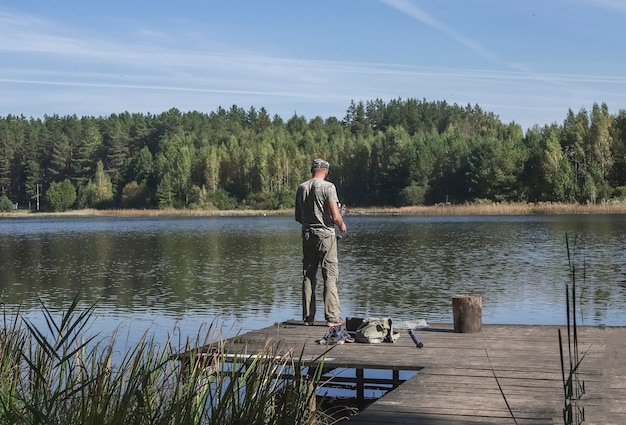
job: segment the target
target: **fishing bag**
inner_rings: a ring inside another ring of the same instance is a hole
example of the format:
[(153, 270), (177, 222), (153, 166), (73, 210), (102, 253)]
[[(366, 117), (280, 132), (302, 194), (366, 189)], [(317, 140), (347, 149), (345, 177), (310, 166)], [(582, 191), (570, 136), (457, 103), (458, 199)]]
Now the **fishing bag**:
[(399, 336), (399, 332), (394, 331), (392, 320), (389, 318), (369, 318), (364, 320), (358, 327), (355, 332), (355, 338), (356, 342), (365, 343), (370, 343), (395, 342)]

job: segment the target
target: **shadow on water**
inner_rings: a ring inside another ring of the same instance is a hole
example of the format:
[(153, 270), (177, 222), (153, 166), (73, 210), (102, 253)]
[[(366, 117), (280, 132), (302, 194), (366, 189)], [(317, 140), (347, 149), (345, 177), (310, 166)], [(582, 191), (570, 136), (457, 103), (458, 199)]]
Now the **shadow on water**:
[[(333, 369), (323, 377), (322, 382), (327, 381), (317, 392), (317, 397), (320, 408), (336, 419), (346, 419), (362, 410), (394, 389), (394, 385), (390, 383), (393, 379), (391, 370), (369, 369), (364, 369), (362, 378), (367, 381), (359, 391), (355, 382), (348, 382), (359, 380), (356, 369)], [(408, 380), (419, 372), (412, 370), (399, 371), (399, 384)]]

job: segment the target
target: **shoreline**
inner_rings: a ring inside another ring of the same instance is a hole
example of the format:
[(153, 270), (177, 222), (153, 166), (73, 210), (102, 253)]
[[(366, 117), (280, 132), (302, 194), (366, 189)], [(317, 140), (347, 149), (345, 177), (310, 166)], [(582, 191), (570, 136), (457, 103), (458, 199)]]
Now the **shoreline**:
[[(626, 214), (626, 202), (621, 203), (589, 204), (590, 205), (573, 204), (547, 203), (534, 204), (530, 203), (508, 204), (487, 204), (445, 205), (398, 207), (356, 207), (347, 209), (346, 216), (374, 216), (378, 215), (431, 216), (488, 215), (544, 215), (567, 214)], [(0, 218), (51, 217), (91, 217), (95, 216), (110, 217), (220, 217), (273, 216), (288, 216), (293, 214), (293, 209), (273, 210), (191, 210), (177, 209), (155, 210), (123, 209), (109, 210), (84, 209), (61, 212), (39, 212), (20, 210), (8, 212), (0, 212)]]

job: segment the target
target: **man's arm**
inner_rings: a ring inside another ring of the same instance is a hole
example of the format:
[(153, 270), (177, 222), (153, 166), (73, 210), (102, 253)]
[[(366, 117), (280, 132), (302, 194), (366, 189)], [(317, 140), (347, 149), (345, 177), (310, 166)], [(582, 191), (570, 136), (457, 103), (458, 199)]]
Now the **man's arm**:
[(299, 187), (296, 193), (295, 205), (294, 214), (295, 220), (301, 224), (302, 224), (302, 219), (301, 208), (299, 200), (301, 198), (300, 189)]
[(339, 228), (342, 234), (344, 234), (347, 232), (347, 228), (339, 210), (338, 203), (336, 202), (329, 202), (329, 206), (331, 214), (331, 217), (333, 221)]
[(294, 216), (296, 221), (300, 223), (301, 225), (301, 215), (299, 206), (297, 202), (296, 203), (295, 212)]

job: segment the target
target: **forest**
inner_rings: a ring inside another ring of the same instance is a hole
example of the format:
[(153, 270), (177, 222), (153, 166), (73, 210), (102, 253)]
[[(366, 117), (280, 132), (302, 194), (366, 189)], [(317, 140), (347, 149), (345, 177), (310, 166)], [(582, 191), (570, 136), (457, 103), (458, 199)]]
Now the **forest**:
[(597, 203), (626, 199), (626, 110), (611, 115), (606, 104), (594, 104), (590, 110), (564, 111), (563, 122), (523, 130), (518, 123), (503, 123), (498, 116), (477, 106), (413, 99), (377, 100), (349, 103), (344, 119), (315, 117), (310, 119), (294, 114), (288, 121), (261, 108), (245, 110), (235, 105), (207, 113), (170, 110), (157, 115), (124, 112), (104, 117), (46, 115), (42, 119), (11, 115), (0, 118), (0, 205), (34, 211), (60, 211), (85, 208), (108, 209), (280, 209), (293, 207), (296, 186), (310, 177), (310, 160), (321, 156), (331, 163), (329, 178), (336, 185), (341, 202), (349, 206), (400, 206), (489, 202), (533, 202)]

